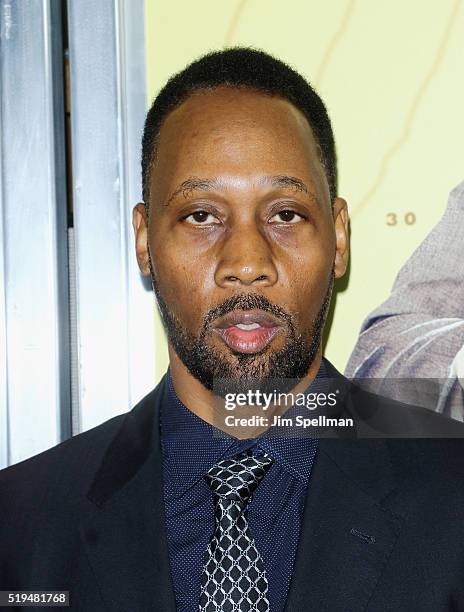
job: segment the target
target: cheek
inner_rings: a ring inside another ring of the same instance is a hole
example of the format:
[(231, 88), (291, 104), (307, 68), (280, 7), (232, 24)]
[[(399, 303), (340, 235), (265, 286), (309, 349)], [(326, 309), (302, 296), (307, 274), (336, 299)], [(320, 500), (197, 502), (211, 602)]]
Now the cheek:
[(302, 298), (306, 304), (311, 304), (320, 293), (325, 294), (326, 286), (332, 270), (334, 261), (334, 249), (330, 240), (324, 241), (314, 238), (310, 240), (298, 240), (298, 248), (281, 249), (279, 260), (281, 271), (280, 275), (289, 293), (289, 298), (293, 295), (301, 302)]
[(333, 265), (333, 256), (324, 248), (307, 248), (301, 250), (286, 262), (285, 269), (287, 299), (296, 318), (303, 329), (310, 326), (321, 307), (331, 281)]
[(189, 249), (179, 249), (178, 244), (174, 247), (166, 240), (158, 253), (152, 246), (151, 251), (154, 271), (162, 297), (173, 312), (180, 315), (182, 319), (194, 320), (201, 316), (207, 303), (208, 281), (211, 274), (205, 265), (199, 266)]

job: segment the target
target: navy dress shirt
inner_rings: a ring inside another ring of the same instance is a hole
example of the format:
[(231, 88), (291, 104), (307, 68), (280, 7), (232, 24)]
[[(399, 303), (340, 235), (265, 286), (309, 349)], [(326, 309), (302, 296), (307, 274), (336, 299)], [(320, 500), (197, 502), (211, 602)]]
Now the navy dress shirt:
[[(271, 612), (283, 612), (286, 603), (297, 547), (308, 482), (317, 447), (317, 439), (304, 435), (300, 436), (290, 435), (285, 427), (273, 426), (264, 434), (254, 439), (240, 440), (217, 429), (191, 412), (176, 396), (168, 369), (168, 400), (161, 408), (160, 419), (163, 466), (164, 496), (171, 575), (178, 612), (198, 612), (203, 557), (215, 525), (212, 493), (204, 476), (215, 463), (249, 448), (258, 451), (263, 450), (273, 457), (274, 463), (255, 492), (247, 508), (249, 527), (264, 563), (268, 579), (270, 608)], [(325, 376), (324, 363), (309, 389), (313, 390)], [(293, 406), (286, 415), (291, 413)]]

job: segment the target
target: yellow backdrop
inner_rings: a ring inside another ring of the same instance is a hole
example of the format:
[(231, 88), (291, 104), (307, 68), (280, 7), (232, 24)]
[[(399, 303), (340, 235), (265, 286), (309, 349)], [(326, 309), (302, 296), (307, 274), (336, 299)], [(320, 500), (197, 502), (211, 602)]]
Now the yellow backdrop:
[[(439, 218), (445, 207), (448, 191), (464, 177), (464, 82), (462, 76), (464, 52), (464, 2), (460, 0), (389, 0), (328, 0), (195, 0), (146, 0), (146, 20), (148, 104), (171, 75), (204, 52), (233, 45), (254, 46), (273, 53), (302, 72), (317, 89), (327, 106), (333, 123), (339, 159), (340, 195), (348, 200), (351, 218), (352, 261), (349, 286), (338, 298), (326, 355), (340, 370), (344, 369), (364, 317), (387, 296), (397, 271)], [(167, 354), (162, 326), (157, 319), (157, 379), (163, 374), (167, 365)]]

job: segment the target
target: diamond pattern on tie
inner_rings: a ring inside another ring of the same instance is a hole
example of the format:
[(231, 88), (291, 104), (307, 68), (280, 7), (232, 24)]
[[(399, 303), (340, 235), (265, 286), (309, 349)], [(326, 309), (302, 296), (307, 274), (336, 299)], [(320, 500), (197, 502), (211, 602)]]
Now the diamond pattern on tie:
[(199, 604), (199, 612), (269, 612), (268, 583), (263, 561), (257, 549), (249, 528), (245, 510), (254, 492), (272, 464), (273, 460), (268, 454), (254, 455), (250, 449), (234, 457), (223, 460), (213, 466), (205, 477), (213, 492), (216, 524), (215, 531), (205, 552)]

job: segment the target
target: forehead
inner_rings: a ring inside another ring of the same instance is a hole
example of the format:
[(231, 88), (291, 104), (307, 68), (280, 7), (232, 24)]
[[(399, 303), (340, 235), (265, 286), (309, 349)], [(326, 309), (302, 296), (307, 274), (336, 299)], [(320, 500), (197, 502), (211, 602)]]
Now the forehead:
[(174, 175), (191, 175), (204, 176), (226, 174), (245, 176), (251, 173), (256, 175), (285, 174), (301, 177), (310, 182), (319, 183), (326, 181), (320, 160), (319, 150), (310, 126), (304, 114), (287, 100), (248, 89), (221, 87), (213, 90), (201, 91), (195, 93), (168, 115), (161, 128), (158, 141), (156, 161), (153, 170), (152, 183), (160, 188), (160, 178), (168, 179)]

